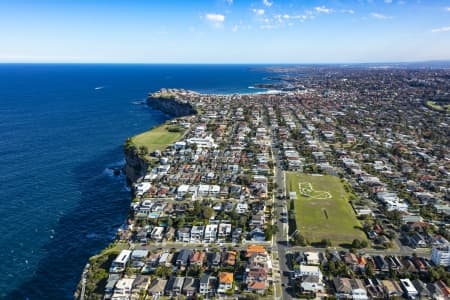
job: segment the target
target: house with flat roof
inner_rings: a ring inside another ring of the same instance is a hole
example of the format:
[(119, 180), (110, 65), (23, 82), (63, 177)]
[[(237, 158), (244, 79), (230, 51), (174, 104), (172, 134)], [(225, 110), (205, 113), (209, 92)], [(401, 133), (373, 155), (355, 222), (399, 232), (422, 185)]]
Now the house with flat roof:
[(193, 243), (200, 243), (202, 240), (204, 235), (205, 227), (205, 226), (200, 225), (198, 226), (194, 226), (191, 228), (190, 235), (190, 242)]
[(118, 300), (129, 299), (131, 295), (132, 286), (134, 281), (134, 278), (123, 278), (119, 280), (118, 281), (114, 289), (114, 292), (111, 298), (111, 300)]
[(216, 224), (208, 224), (205, 228), (203, 241), (206, 243), (213, 243), (215, 242), (217, 237), (218, 225)]
[(400, 283), (406, 297), (410, 299), (414, 299), (418, 296), (418, 292), (410, 280), (411, 279), (404, 278), (406, 279), (400, 279)]
[(132, 252), (131, 250), (122, 250), (119, 254), (114, 260), (109, 271), (111, 273), (120, 273), (124, 271), (126, 267), (129, 262)]

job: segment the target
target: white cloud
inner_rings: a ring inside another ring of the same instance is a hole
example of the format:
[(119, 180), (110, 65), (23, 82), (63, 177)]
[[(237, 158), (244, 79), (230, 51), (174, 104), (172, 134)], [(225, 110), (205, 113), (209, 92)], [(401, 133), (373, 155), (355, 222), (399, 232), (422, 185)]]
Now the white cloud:
[(253, 12), (258, 15), (264, 15), (265, 11), (264, 9), (253, 9)]
[(373, 18), (381, 20), (390, 19), (392, 19), (392, 17), (388, 16), (378, 13), (370, 13), (370, 16)]
[(232, 5), (233, 4), (233, 0), (224, 0), (226, 1), (228, 5)]
[(238, 25), (234, 25), (231, 30), (233, 31), (231, 32), (237, 32), (239, 28), (239, 26)]
[(446, 7), (445, 10), (449, 12), (450, 12), (450, 7)]
[(446, 27), (437, 28), (430, 30), (434, 33), (441, 32), (449, 32), (450, 30), (450, 26)]
[(333, 9), (328, 8), (324, 6), (318, 6), (313, 9), (318, 13), (322, 13), (329, 14), (333, 12)]
[(354, 10), (350, 9), (343, 9), (339, 12), (344, 13), (353, 14), (356, 12)]
[(262, 25), (261, 24), (260, 29), (265, 29), (267, 30), (274, 29), (277, 27), (273, 25)]
[(225, 18), (225, 16), (221, 14), (209, 13), (205, 15), (206, 20), (216, 23), (220, 23), (224, 22)]
[(273, 2), (271, 2), (268, 0), (264, 0), (262, 1), (265, 6), (270, 7), (273, 5)]

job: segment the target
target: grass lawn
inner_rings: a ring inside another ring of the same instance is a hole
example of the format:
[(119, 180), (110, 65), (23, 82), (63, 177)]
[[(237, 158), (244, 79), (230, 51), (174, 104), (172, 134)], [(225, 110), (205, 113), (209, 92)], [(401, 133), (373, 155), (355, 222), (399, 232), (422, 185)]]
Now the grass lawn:
[(149, 152), (152, 152), (156, 150), (163, 150), (170, 144), (175, 142), (183, 135), (184, 131), (176, 132), (169, 132), (167, 129), (169, 125), (160, 125), (160, 126), (153, 128), (150, 130), (140, 134), (132, 137), (132, 143), (138, 148), (141, 146), (146, 146)]
[(302, 173), (290, 172), (286, 172), (287, 188), (288, 190), (297, 194), (297, 199), (294, 204), (296, 224), (299, 231), (310, 243), (316, 243), (325, 238), (332, 240), (333, 247), (343, 244), (350, 244), (355, 239), (365, 240), (366, 236), (360, 229), (361, 226), (355, 215), (351, 206), (348, 202), (348, 194), (345, 190), (343, 185), (338, 177), (326, 175), (322, 176), (314, 176)]

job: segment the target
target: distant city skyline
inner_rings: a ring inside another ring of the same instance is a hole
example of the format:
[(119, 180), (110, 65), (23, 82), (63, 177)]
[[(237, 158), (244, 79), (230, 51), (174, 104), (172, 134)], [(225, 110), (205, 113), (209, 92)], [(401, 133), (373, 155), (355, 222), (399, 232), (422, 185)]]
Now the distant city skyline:
[(0, 0), (0, 62), (126, 63), (332, 63), (406, 62), (411, 61), (450, 60), (450, 1), (390, 0), (317, 1), (245, 0), (178, 1), (144, 0), (79, 0), (75, 1), (61, 0), (16, 0), (10, 1)]

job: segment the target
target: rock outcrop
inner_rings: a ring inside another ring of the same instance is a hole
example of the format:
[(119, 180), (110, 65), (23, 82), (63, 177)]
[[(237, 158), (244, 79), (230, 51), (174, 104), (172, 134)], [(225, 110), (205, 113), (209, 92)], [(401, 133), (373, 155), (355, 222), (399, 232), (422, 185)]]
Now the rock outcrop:
[(124, 147), (125, 158), (126, 162), (124, 167), (124, 171), (126, 175), (128, 185), (129, 184), (134, 183), (140, 178), (144, 176), (147, 170), (148, 166), (144, 159), (140, 157), (135, 148), (126, 144)]
[(189, 102), (182, 100), (178, 99), (172, 95), (172, 97), (154, 96), (156, 95), (152, 94), (147, 98), (147, 104), (154, 109), (157, 109), (165, 113), (169, 114), (173, 116), (178, 117), (196, 114), (196, 110)]

